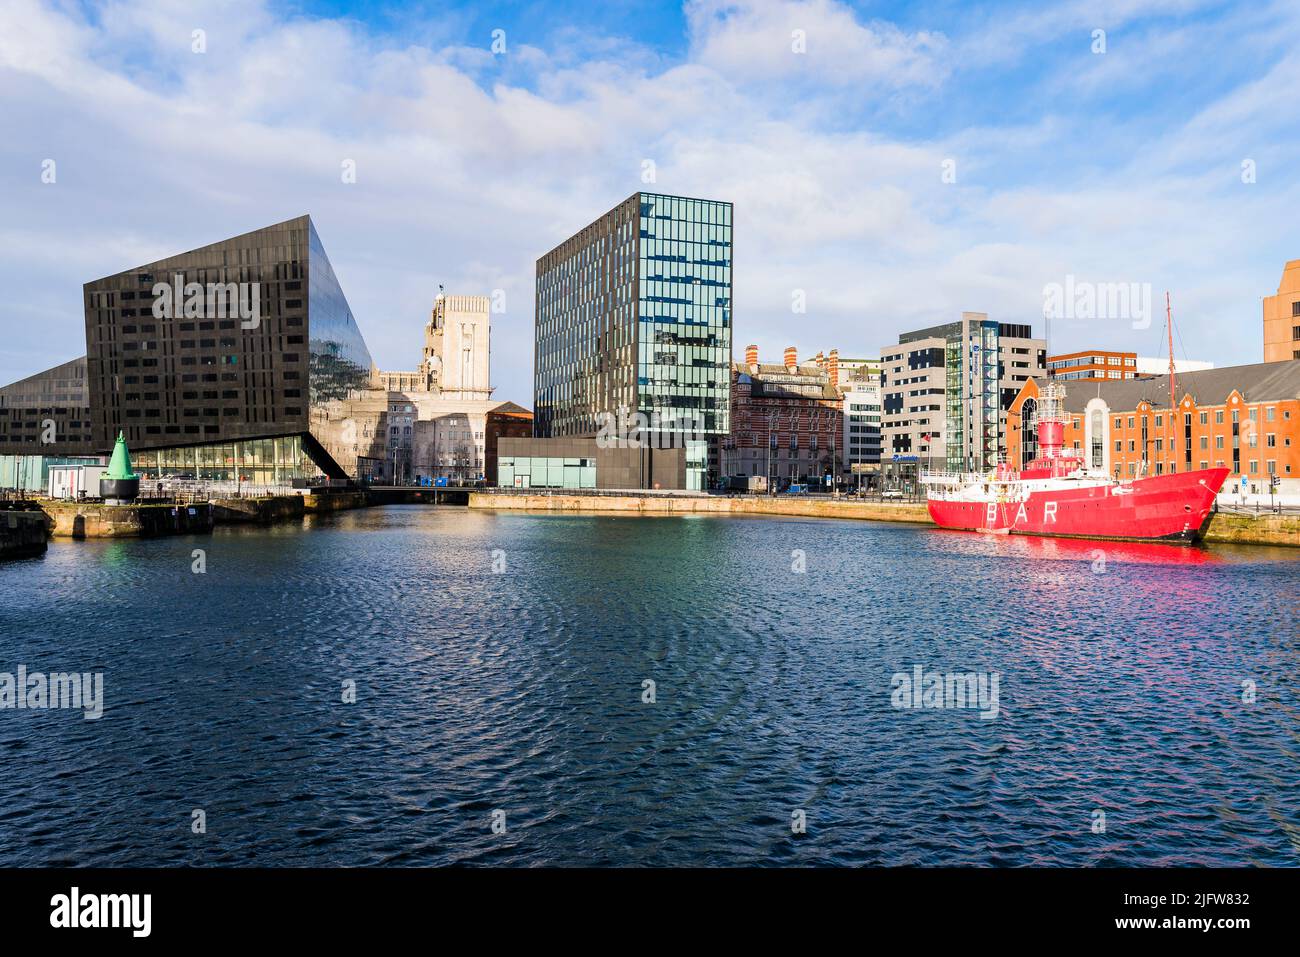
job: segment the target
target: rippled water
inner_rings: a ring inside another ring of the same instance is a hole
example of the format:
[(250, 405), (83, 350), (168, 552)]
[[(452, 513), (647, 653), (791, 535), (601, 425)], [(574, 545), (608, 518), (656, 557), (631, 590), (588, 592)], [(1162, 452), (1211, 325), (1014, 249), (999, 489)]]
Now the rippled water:
[[(1295, 864), (1300, 861), (1299, 552), (1267, 549), (1196, 549), (986, 537), (919, 527), (813, 520), (508, 515), (414, 506), (349, 513), (272, 529), (222, 529), (211, 537), (53, 544), (45, 558), (0, 564), (0, 670), (104, 671), (107, 708), (98, 722), (69, 711), (0, 711), (0, 864), (518, 865), (981, 864)], [(986, 721), (974, 710), (898, 710), (891, 706), (891, 676), (925, 670), (999, 673), (999, 716)], [(206, 550), (207, 574), (192, 574), (192, 548)], [(191, 834), (192, 810), (205, 810), (207, 834)], [(807, 834), (791, 835), (793, 810), (806, 812)], [(356, 681), (356, 704), (340, 701), (347, 680)], [(505, 834), (490, 829), (496, 809), (505, 811)], [(1245, 680), (1258, 686), (1254, 704), (1242, 702)], [(642, 703), (645, 680), (655, 681), (655, 703)], [(1105, 811), (1105, 833), (1093, 833), (1095, 811)]]

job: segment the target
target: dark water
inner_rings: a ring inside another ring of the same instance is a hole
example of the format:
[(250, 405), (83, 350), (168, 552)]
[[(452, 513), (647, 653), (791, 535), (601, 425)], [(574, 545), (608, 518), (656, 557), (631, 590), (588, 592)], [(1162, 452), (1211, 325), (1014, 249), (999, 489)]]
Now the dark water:
[[(397, 507), (310, 520), (302, 527), (221, 531), (209, 538), (53, 544), (46, 558), (0, 565), (0, 671), (105, 671), (106, 713), (94, 722), (73, 711), (0, 711), (0, 865), (315, 864), (785, 865), (1294, 864), (1300, 861), (1300, 553), (1283, 550), (1198, 550), (986, 537), (917, 527), (807, 520), (529, 516)], [(925, 670), (999, 673), (999, 715), (986, 721), (974, 710), (892, 708), (891, 675)], [(194, 547), (206, 549), (207, 574), (191, 573)], [(807, 834), (791, 835), (793, 810), (806, 812)], [(205, 810), (207, 833), (191, 833), (193, 809)], [(505, 834), (491, 831), (493, 810), (505, 811)], [(356, 681), (356, 704), (340, 701), (347, 680)], [(656, 703), (642, 703), (644, 680), (655, 681)], [(793, 550), (804, 552), (806, 574), (792, 572)], [(494, 575), (492, 549), (504, 550), (505, 571)], [(1245, 680), (1256, 682), (1257, 701), (1242, 702)], [(1105, 812), (1105, 833), (1093, 833), (1095, 811)]]

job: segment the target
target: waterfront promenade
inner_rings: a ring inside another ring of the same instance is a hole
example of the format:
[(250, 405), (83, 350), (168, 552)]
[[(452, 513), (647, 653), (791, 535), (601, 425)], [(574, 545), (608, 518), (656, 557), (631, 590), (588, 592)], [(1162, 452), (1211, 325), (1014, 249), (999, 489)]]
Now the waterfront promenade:
[[(520, 511), (627, 513), (650, 515), (696, 514), (805, 517), (927, 524), (934, 524), (923, 502), (892, 502), (846, 498), (836, 499), (819, 495), (795, 496), (672, 494), (548, 491), (486, 490), (469, 494), (469, 508)], [(1224, 512), (1215, 514), (1205, 535), (1206, 542), (1300, 547), (1300, 513)]]

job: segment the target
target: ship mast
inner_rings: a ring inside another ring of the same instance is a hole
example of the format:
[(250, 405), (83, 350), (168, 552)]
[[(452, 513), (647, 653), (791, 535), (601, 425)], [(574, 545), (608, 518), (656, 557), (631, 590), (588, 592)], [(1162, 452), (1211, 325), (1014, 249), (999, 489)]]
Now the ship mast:
[(1170, 295), (1167, 290), (1166, 295), (1169, 360), (1169, 373), (1171, 410), (1176, 406), (1176, 378), (1172, 329), (1172, 317)]
[(1174, 422), (1177, 404), (1176, 393), (1176, 373), (1174, 356), (1172, 326), (1172, 315), (1170, 295), (1167, 290), (1166, 295), (1167, 329), (1169, 356), (1169, 367), (1170, 409), (1169, 417), (1170, 429), (1168, 445), (1168, 453), (1170, 457), (1170, 466), (1168, 470), (1171, 474), (1175, 470), (1177, 461), (1174, 451), (1174, 443), (1176, 432)]

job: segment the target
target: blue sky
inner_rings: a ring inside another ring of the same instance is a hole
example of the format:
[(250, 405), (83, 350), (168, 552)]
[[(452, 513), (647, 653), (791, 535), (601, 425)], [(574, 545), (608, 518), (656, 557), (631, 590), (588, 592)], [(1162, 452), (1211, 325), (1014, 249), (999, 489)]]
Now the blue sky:
[[(1261, 358), (1260, 297), (1274, 293), (1285, 260), (1300, 258), (1299, 169), (1300, 10), (1292, 1), (1243, 4), (1173, 0), (977, 4), (752, 0), (574, 3), (384, 3), (143, 0), (134, 3), (9, 0), (0, 5), (0, 279), (6, 289), (0, 383), (82, 353), (81, 282), (306, 212), (312, 215), (376, 359), (383, 368), (413, 368), (436, 284), (467, 294), (504, 290), (505, 312), (494, 317), (493, 373), (500, 397), (531, 404), (533, 263), (540, 254), (639, 188), (732, 200), (736, 205), (735, 350), (752, 341), (770, 358), (792, 343), (805, 355), (836, 347), (845, 355), (873, 355), (900, 332), (976, 311), (1042, 329), (1044, 286), (1061, 282), (1150, 284), (1155, 301), (1171, 290), (1183, 354), (1227, 365)], [(1105, 318), (1054, 321), (1053, 347), (1162, 350), (1160, 325)], [(343, 162), (356, 163), (356, 183), (341, 182)], [(56, 182), (41, 182), (45, 160), (56, 161)], [(491, 52), (494, 30), (504, 30), (505, 52)], [(192, 31), (202, 29), (207, 47), (193, 51)]]

